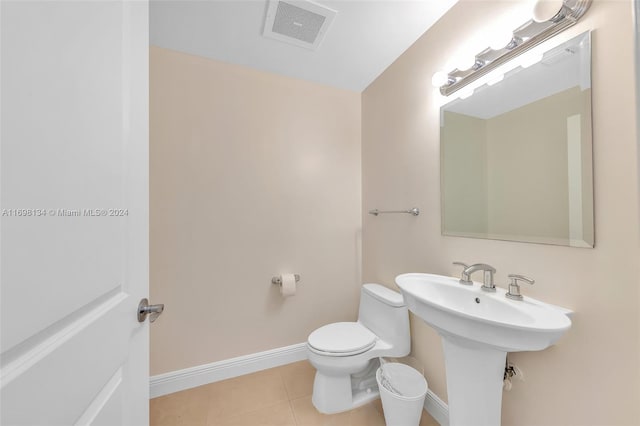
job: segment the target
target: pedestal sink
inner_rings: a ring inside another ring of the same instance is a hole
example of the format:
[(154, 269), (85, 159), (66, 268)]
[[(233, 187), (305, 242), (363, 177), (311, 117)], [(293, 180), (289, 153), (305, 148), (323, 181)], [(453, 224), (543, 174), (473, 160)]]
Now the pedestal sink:
[(397, 276), (395, 280), (401, 290), (409, 309), (437, 331), (442, 336), (447, 380), (450, 426), (500, 426), (503, 376), (507, 352), (542, 350), (554, 344), (571, 326), (571, 311), (526, 297), (521, 302), (505, 298), (505, 289), (497, 288), (495, 294), (480, 290), (481, 284), (474, 282), (472, 286), (461, 285), (457, 278), (421, 273), (410, 273)]

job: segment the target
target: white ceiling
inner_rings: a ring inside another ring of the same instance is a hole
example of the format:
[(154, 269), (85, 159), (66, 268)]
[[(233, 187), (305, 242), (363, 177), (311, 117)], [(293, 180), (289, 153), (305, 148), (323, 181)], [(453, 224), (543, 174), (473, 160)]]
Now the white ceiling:
[(316, 51), (310, 50), (263, 37), (262, 33), (268, 0), (152, 0), (150, 6), (150, 40), (152, 45), (188, 53), (345, 89), (361, 92), (372, 82), (448, 10), (458, 1), (456, 0), (318, 0), (316, 2), (335, 10), (337, 14), (322, 43)]

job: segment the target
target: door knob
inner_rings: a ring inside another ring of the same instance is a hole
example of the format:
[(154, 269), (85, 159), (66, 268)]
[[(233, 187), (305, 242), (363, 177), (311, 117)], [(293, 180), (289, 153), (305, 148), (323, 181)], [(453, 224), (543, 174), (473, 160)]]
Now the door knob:
[(164, 309), (164, 304), (160, 304), (150, 305), (147, 298), (143, 298), (140, 302), (138, 306), (137, 318), (139, 322), (144, 322), (148, 314), (150, 322), (154, 322), (163, 311)]

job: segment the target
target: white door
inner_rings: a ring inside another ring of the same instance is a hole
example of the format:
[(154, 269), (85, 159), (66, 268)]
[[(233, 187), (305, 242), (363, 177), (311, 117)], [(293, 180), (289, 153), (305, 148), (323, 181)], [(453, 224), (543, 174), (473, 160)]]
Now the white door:
[(139, 324), (136, 314), (138, 303), (148, 293), (148, 5), (146, 1), (1, 1), (1, 259), (0, 424), (5, 425), (141, 425), (148, 424), (148, 321)]

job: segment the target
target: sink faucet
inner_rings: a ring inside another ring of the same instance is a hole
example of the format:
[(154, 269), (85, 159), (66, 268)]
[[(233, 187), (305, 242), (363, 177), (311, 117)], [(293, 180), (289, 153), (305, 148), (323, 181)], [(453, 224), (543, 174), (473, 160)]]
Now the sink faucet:
[(475, 272), (480, 270), (484, 271), (483, 284), (481, 287), (482, 290), (490, 292), (495, 292), (496, 288), (494, 284), (494, 274), (496, 271), (496, 269), (489, 265), (485, 264), (474, 264), (469, 266), (463, 270), (463, 277), (465, 277), (469, 280), (471, 274)]

